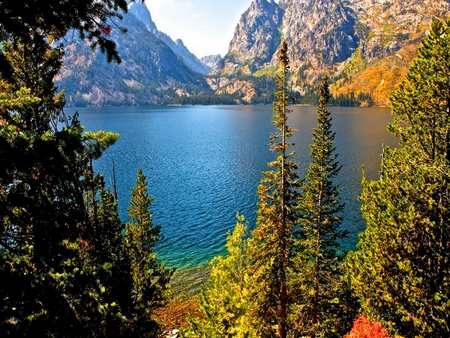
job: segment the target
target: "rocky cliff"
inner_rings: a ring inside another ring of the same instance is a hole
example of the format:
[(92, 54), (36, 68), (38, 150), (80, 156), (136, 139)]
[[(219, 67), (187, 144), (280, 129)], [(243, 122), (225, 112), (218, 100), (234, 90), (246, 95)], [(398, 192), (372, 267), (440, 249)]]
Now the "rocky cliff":
[[(430, 24), (434, 18), (444, 18), (450, 14), (450, 0), (279, 0), (278, 4), (270, 0), (254, 0), (248, 10), (242, 15), (237, 27), (227, 55), (217, 65), (207, 82), (217, 91), (225, 91), (231, 95), (236, 82), (243, 83), (242, 75), (248, 75), (247, 82), (254, 83), (255, 78), (267, 75), (272, 76), (277, 62), (277, 48), (282, 38), (288, 43), (291, 63), (293, 88), (306, 98), (314, 91), (319, 76), (326, 70), (329, 74), (332, 82), (330, 87), (335, 97), (351, 96), (355, 104), (368, 104), (387, 105), (389, 92), (398, 84), (415, 54), (418, 43), (425, 35)], [(242, 94), (251, 102), (255, 99), (244, 93)]]
[(445, 18), (450, 15), (450, 0), (278, 0), (254, 0), (241, 17), (229, 46), (228, 52), (221, 60), (217, 55), (200, 60), (187, 50), (181, 40), (174, 41), (167, 35), (158, 30), (146, 6), (140, 3), (133, 4), (120, 25), (128, 28), (128, 34), (121, 34), (114, 28), (112, 34), (123, 60), (122, 65), (107, 65), (104, 56), (93, 52), (87, 44), (70, 35), (65, 38), (66, 54), (58, 85), (67, 88), (68, 103), (72, 105), (109, 105), (184, 103), (188, 104), (229, 103), (269, 103), (273, 101), (273, 93), (276, 87), (273, 80), (277, 67), (277, 49), (284, 38), (288, 44), (291, 63), (291, 87), (301, 102), (315, 104), (318, 80), (324, 71), (328, 72), (334, 104), (365, 105), (388, 105), (390, 93), (402, 79), (415, 55), (418, 44), (425, 35), (432, 20), (436, 18)]
[(227, 55), (217, 64), (212, 73), (214, 75), (244, 74), (249, 75), (268, 64), (271, 60), (281, 41), (281, 27), (284, 10), (272, 0), (269, 2), (265, 0), (254, 0), (247, 11), (242, 15), (240, 20), (236, 27), (232, 41), (230, 43)]

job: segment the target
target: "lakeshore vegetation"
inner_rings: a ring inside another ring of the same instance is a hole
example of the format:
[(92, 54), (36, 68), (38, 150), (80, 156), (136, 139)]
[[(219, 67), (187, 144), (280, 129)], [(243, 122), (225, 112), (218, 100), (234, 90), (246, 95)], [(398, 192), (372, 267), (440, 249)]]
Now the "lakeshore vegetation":
[[(236, 228), (227, 234), (227, 254), (210, 261), (210, 274), (198, 293), (198, 310), (179, 333), (183, 337), (261, 337), (265, 338), (308, 337), (449, 337), (450, 330), (450, 21), (435, 20), (419, 47), (416, 57), (401, 85), (390, 97), (394, 120), (387, 128), (401, 140), (398, 149), (383, 147), (378, 180), (368, 181), (362, 172), (362, 212), (367, 225), (354, 252), (344, 252), (339, 245), (347, 233), (341, 229), (343, 202), (335, 178), (342, 169), (334, 144), (332, 113), (327, 107), (332, 99), (325, 73), (318, 85), (317, 121), (310, 145), (311, 161), (304, 177), (299, 177), (293, 155), (296, 147), (288, 141), (295, 130), (289, 126), (289, 106), (295, 100), (289, 93), (289, 60), (285, 41), (280, 46), (272, 122), (277, 130), (269, 136), (270, 149), (277, 157), (263, 174), (258, 189), (258, 215), (255, 228), (249, 233), (244, 215), (237, 214)], [(53, 44), (73, 29), (104, 52), (108, 61), (120, 62), (114, 43), (109, 39), (111, 18), (128, 9), (126, 0), (48, 1), (45, 7), (36, 0), (31, 0), (23, 7), (11, 2), (3, 4), (0, 14), (0, 214), (0, 336), (6, 337), (159, 337), (162, 333), (160, 310), (172, 299), (171, 281), (174, 272), (158, 259), (155, 246), (161, 239), (161, 227), (153, 224), (147, 178), (142, 170), (138, 171), (129, 206), (129, 223), (120, 221), (114, 184), (108, 188), (101, 173), (94, 172), (93, 163), (120, 135), (108, 132), (85, 132), (76, 117), (66, 117), (64, 91), (58, 93), (53, 80), (61, 68), (62, 46)]]

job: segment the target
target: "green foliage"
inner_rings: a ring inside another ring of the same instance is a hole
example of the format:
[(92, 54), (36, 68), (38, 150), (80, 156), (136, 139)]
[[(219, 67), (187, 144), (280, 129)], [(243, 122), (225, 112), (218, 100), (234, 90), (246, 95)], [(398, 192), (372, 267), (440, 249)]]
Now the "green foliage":
[(88, 157), (93, 160), (100, 158), (103, 152), (111, 146), (115, 144), (120, 135), (118, 133), (106, 132), (102, 130), (97, 132), (85, 132), (84, 136), (84, 140)]
[(286, 338), (288, 327), (288, 306), (291, 295), (287, 283), (287, 271), (292, 265), (293, 242), (292, 237), (297, 216), (296, 206), (298, 199), (299, 180), (296, 170), (298, 166), (293, 159), (293, 152), (287, 152), (291, 145), (287, 141), (294, 130), (287, 126), (287, 115), (290, 111), (287, 107), (291, 98), (286, 91), (286, 83), (289, 66), (289, 60), (287, 56), (287, 46), (284, 42), (280, 52), (280, 74), (276, 77), (279, 90), (276, 94), (277, 100), (274, 104), (272, 123), (277, 127), (277, 132), (270, 136), (271, 151), (277, 154), (276, 160), (268, 164), (273, 170), (265, 172), (258, 188), (259, 206), (256, 228), (252, 232), (252, 237), (250, 241), (250, 253), (253, 272), (252, 277), (252, 287), (256, 304), (255, 311), (259, 321), (258, 329), (261, 336)]
[(190, 318), (190, 328), (181, 334), (184, 337), (202, 337), (215, 338), (230, 337), (249, 338), (258, 336), (254, 330), (252, 325), (251, 310), (251, 300), (249, 292), (249, 269), (248, 240), (245, 239), (247, 228), (245, 224), (243, 216), (237, 215), (238, 220), (233, 232), (227, 233), (227, 245), (228, 255), (224, 257), (220, 256), (214, 258), (210, 263), (211, 268), (210, 277), (207, 282), (202, 288), (199, 295), (199, 306), (204, 315), (204, 318)]
[(371, 319), (378, 321), (392, 334), (399, 334), (405, 337), (447, 337), (450, 331), (450, 263), (449, 259), (450, 245), (449, 221), (450, 217), (449, 188), (450, 167), (449, 158), (450, 66), (450, 22), (435, 21), (428, 36), (421, 42), (417, 57), (400, 87), (391, 97), (395, 118), (389, 129), (400, 138), (401, 144), (399, 149), (384, 148), (379, 180), (370, 182), (363, 179), (362, 212), (368, 228), (361, 234), (357, 252), (352, 253), (349, 258), (349, 266), (352, 277), (352, 286), (361, 301), (364, 313)]
[(64, 130), (55, 130), (55, 121), (62, 107), (63, 98), (57, 94), (52, 80), (59, 66), (60, 53), (42, 41), (40, 37), (32, 35), (30, 44), (19, 40), (12, 43), (3, 42), (2, 46), (4, 58), (8, 60), (15, 71), (8, 79), (0, 80), (1, 92), (5, 94), (0, 110), (0, 213), (1, 217), (0, 240), (1, 249), (0, 266), (1, 279), (9, 281), (1, 285), (0, 296), (2, 303), (0, 308), (1, 336), (35, 335), (43, 337), (47, 334), (74, 335), (83, 331), (88, 332), (92, 328), (82, 321), (88, 316), (95, 317), (91, 309), (79, 304), (82, 298), (90, 299), (85, 279), (81, 274), (83, 268), (79, 261), (80, 237), (84, 227), (85, 215), (83, 208), (82, 181), (86, 160), (83, 156), (82, 131), (75, 118)]
[(395, 116), (394, 121), (389, 127), (390, 131), (399, 138), (402, 144), (414, 144), (431, 161), (436, 161), (440, 157), (445, 157), (439, 161), (450, 160), (449, 139), (448, 133), (450, 118), (449, 114), (450, 100), (449, 85), (450, 69), (450, 19), (445, 22), (437, 20), (431, 25), (430, 33), (421, 43), (418, 49), (417, 56), (409, 70), (404, 81), (400, 85), (398, 90), (391, 95), (392, 111)]
[(313, 129), (310, 153), (312, 160), (307, 171), (305, 180), (302, 184), (302, 196), (298, 205), (299, 215), (298, 225), (300, 233), (295, 243), (296, 251), (296, 263), (295, 272), (291, 277), (295, 293), (295, 317), (296, 329), (300, 335), (321, 336), (325, 337), (338, 335), (338, 324), (342, 305), (339, 298), (343, 285), (341, 281), (342, 269), (340, 263), (343, 257), (339, 255), (340, 246), (339, 241), (345, 238), (345, 233), (339, 229), (343, 207), (339, 197), (340, 189), (334, 184), (334, 180), (337, 176), (341, 168), (337, 161), (337, 154), (335, 154), (334, 139), (335, 135), (332, 131), (332, 123), (331, 112), (326, 109), (330, 96), (328, 89), (327, 76), (324, 75), (321, 83), (319, 104), (317, 108), (317, 126)]
[[(94, 175), (92, 161), (100, 157), (103, 151), (115, 142), (119, 135), (102, 132), (84, 134), (76, 115), (70, 120), (62, 113), (65, 102), (64, 92), (58, 93), (53, 80), (61, 69), (62, 47), (52, 47), (52, 40), (65, 34), (69, 28), (73, 28), (99, 42), (112, 57), (115, 52), (102, 35), (102, 21), (117, 14), (119, 8), (126, 9), (126, 1), (67, 2), (51, 1), (42, 6), (42, 2), (32, 1), (3, 3), (0, 15), (0, 35), (2, 39), (0, 54), (0, 235), (0, 278), (8, 283), (0, 284), (0, 337), (32, 336), (43, 337), (100, 337), (133, 336), (144, 326), (146, 318), (137, 324), (131, 321), (130, 310), (134, 288), (131, 271), (131, 256), (124, 245), (125, 228), (118, 215), (116, 198), (106, 189), (101, 175)], [(152, 285), (160, 283), (165, 287), (167, 281), (165, 277), (152, 280)], [(152, 288), (148, 288), (154, 293), (145, 295), (159, 301), (160, 295)], [(147, 269), (139, 273), (149, 276)]]
[[(0, 14), (0, 35), (2, 41), (11, 40), (18, 38), (28, 40), (31, 31), (43, 38), (50, 38), (51, 42), (63, 38), (71, 28), (79, 32), (80, 38), (86, 38), (91, 41), (93, 47), (98, 46), (107, 56), (108, 61), (115, 61), (120, 62), (120, 58), (115, 48), (115, 43), (107, 37), (112, 29), (109, 19), (122, 17), (119, 11), (126, 12), (129, 1), (123, 0), (94, 0), (82, 1), (78, 0), (72, 1), (48, 0), (43, 7), (41, 0), (22, 0), (17, 2), (3, 2)], [(0, 62), (3, 75), (11, 71), (0, 52)], [(115, 29), (125, 30), (124, 28), (114, 25)]]
[(154, 247), (161, 239), (161, 226), (153, 226), (152, 213), (149, 209), (154, 198), (150, 198), (148, 194), (147, 181), (142, 169), (140, 169), (137, 176), (136, 185), (132, 190), (132, 195), (129, 208), (128, 209), (131, 222), (127, 223), (125, 229), (125, 255), (130, 262), (131, 286), (131, 302), (128, 312), (128, 317), (133, 323), (133, 330), (135, 334), (139, 335), (152, 333), (156, 335), (158, 326), (151, 319), (151, 315), (153, 310), (165, 304), (170, 277), (172, 276), (174, 270), (165, 268), (164, 264), (157, 261), (157, 255), (154, 251)]

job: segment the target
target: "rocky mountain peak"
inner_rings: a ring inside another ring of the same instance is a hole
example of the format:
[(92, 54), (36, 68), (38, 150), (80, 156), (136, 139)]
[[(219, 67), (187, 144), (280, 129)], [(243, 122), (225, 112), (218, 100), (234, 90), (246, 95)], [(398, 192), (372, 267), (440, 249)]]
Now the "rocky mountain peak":
[[(279, 29), (283, 15), (283, 10), (272, 0), (254, 0), (247, 11), (243, 13), (239, 22), (236, 27), (234, 35), (230, 43), (227, 55), (214, 69), (213, 74), (227, 73), (228, 74), (239, 72), (249, 74), (270, 61), (281, 41), (281, 33)], [(250, 65), (251, 63), (252, 67), (245, 67), (245, 64)], [(240, 64), (244, 64), (243, 67), (236, 67)]]
[(319, 0), (303, 0), (299, 1), (285, 0), (281, 4), (285, 9), (285, 14), (283, 18), (283, 26), (286, 27), (285, 32), (285, 38), (290, 48), (289, 54), (293, 67), (299, 67), (307, 62), (311, 62), (313, 66), (322, 69), (332, 67), (333, 64), (340, 62), (350, 57), (354, 52), (358, 46), (359, 39), (355, 33), (355, 17), (353, 11), (345, 7), (341, 1)]
[(200, 58), (200, 61), (205, 65), (211, 70), (212, 70), (221, 59), (222, 58), (220, 54), (215, 54), (217, 55), (212, 55), (204, 56)]
[(130, 5), (129, 12), (130, 13), (132, 14), (145, 25), (150, 32), (154, 34), (158, 32), (158, 30), (155, 23), (154, 23), (152, 19), (151, 14), (146, 5), (142, 2), (143, 3), (137, 2), (135, 2)]
[(248, 9), (241, 17), (230, 45), (228, 54), (216, 66), (212, 74), (224, 78), (207, 79), (213, 89), (231, 94), (235, 93), (232, 87), (243, 78), (236, 78), (236, 75), (249, 75), (249, 82), (262, 84), (260, 80), (251, 80), (252, 76), (272, 75), (278, 61), (277, 50), (282, 38), (286, 40), (289, 48), (288, 53), (291, 63), (292, 87), (305, 95), (312, 91), (316, 82), (325, 70), (338, 82), (329, 84), (336, 96), (371, 97), (362, 104), (385, 105), (389, 103), (388, 98), (390, 92), (401, 79), (414, 56), (419, 41), (425, 36), (430, 24), (435, 18), (446, 19), (450, 12), (450, 0), (279, 0), (278, 4), (271, 0), (254, 0)]
[(131, 5), (129, 9), (129, 13), (135, 16), (139, 20), (144, 23), (148, 30), (158, 38), (168, 45), (174, 53), (181, 57), (184, 63), (190, 68), (197, 73), (204, 74), (208, 73), (210, 69), (201, 63), (199, 59), (193, 54), (192, 54), (184, 44), (181, 39), (178, 39), (174, 42), (171, 37), (164, 33), (159, 31), (156, 26), (151, 17), (151, 15), (147, 7), (144, 3), (138, 3), (136, 2)]

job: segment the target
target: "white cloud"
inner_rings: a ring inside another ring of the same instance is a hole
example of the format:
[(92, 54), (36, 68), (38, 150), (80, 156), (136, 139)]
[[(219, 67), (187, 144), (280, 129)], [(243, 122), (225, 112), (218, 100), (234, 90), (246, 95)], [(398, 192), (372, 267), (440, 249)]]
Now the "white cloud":
[(196, 19), (198, 19), (203, 16), (201, 15), (203, 14), (197, 13), (194, 14), (193, 15), (192, 13), (191, 18)]

